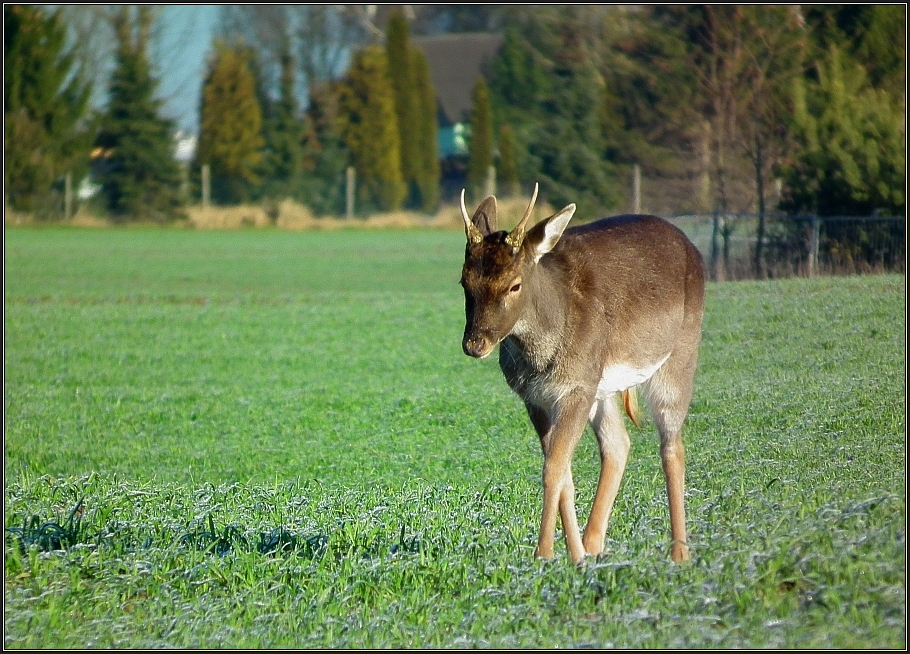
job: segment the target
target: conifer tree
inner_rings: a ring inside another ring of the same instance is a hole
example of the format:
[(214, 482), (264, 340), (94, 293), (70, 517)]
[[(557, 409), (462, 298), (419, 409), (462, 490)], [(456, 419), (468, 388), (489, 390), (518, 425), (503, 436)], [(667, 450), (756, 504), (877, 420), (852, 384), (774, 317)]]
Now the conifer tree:
[(211, 194), (214, 201), (223, 204), (239, 203), (249, 199), (260, 180), (256, 170), (262, 161), (262, 114), (256, 95), (255, 80), (249, 66), (247, 48), (218, 42), (203, 86), (200, 119), (200, 129), (195, 166), (209, 164), (211, 172)]
[(419, 193), (419, 207), (426, 212), (432, 212), (438, 207), (440, 192), (440, 179), (441, 173), (439, 157), (437, 110), (436, 93), (431, 81), (429, 67), (426, 57), (421, 51), (414, 49), (412, 53), (412, 68), (414, 79), (414, 91), (419, 102), (418, 109), (418, 130), (417, 128), (419, 163), (416, 182)]
[(902, 111), (895, 109), (887, 93), (872, 88), (862, 67), (851, 63), (836, 46), (830, 46), (828, 56), (819, 68), (817, 82), (798, 80), (794, 87), (794, 106), (792, 132), (798, 145), (789, 161), (778, 169), (786, 184), (781, 208), (794, 212), (812, 212), (824, 216), (849, 215), (867, 215), (875, 211), (896, 215), (904, 214), (906, 177), (904, 116)]
[(82, 80), (72, 53), (65, 45), (65, 30), (57, 13), (48, 13), (30, 5), (4, 5), (4, 90), (5, 155), (4, 168), (5, 196), (12, 208), (23, 211), (35, 211), (42, 217), (55, 214), (56, 197), (51, 191), (53, 183), (66, 171), (85, 172), (94, 135), (94, 123), (88, 119), (88, 103), (91, 87)]
[(394, 96), (394, 103), (399, 135), (401, 167), (402, 176), (408, 188), (406, 200), (408, 206), (415, 206), (419, 204), (421, 167), (422, 161), (420, 149), (422, 139), (421, 128), (420, 104), (423, 100), (418, 95), (409, 36), (409, 28), (407, 20), (401, 12), (396, 9), (390, 17), (387, 30), (386, 53), (390, 78)]
[[(801, 80), (795, 83), (792, 133), (796, 146), (791, 156), (777, 169), (784, 183), (781, 208), (793, 213), (813, 213), (823, 216), (862, 216), (876, 213), (901, 216), (906, 212), (906, 159), (904, 114), (885, 90), (871, 88), (864, 69), (850, 60), (835, 46), (830, 46), (828, 55), (819, 67), (817, 81)], [(820, 242), (843, 261), (864, 261), (870, 265), (903, 266), (904, 251), (878, 250), (879, 243), (900, 242), (906, 237), (904, 220), (889, 222), (828, 221), (822, 225)]]
[[(278, 102), (272, 98), (268, 86), (268, 75), (266, 74), (261, 51), (241, 39), (236, 41), (238, 48), (243, 50), (246, 56), (246, 62), (254, 81), (256, 99), (259, 105), (261, 115), (264, 135), (267, 131), (267, 125), (273, 124), (276, 119), (278, 112), (277, 108)], [(224, 42), (231, 42), (227, 38)], [(239, 45), (242, 41), (243, 46)]]
[[(542, 118), (543, 101), (551, 94), (551, 79), (544, 62), (549, 58), (540, 52), (542, 44), (536, 43), (538, 34), (542, 31), (535, 26), (535, 17), (522, 25), (510, 24), (504, 32), (503, 43), (492, 63), (492, 74), (490, 78), (490, 98), (496, 122), (509, 125), (516, 160), (528, 164), (527, 147), (535, 137)], [(526, 169), (522, 176), (533, 177), (532, 171)]]
[(502, 124), (500, 128), (499, 145), (499, 159), (497, 169), (497, 177), (501, 192), (505, 196), (517, 197), (520, 193), (520, 184), (516, 159), (513, 131), (508, 124)]
[(597, 109), (603, 101), (604, 83), (584, 47), (579, 18), (574, 9), (566, 12), (559, 23), (553, 48), (554, 53), (550, 95), (541, 103), (544, 113), (535, 134), (531, 138), (528, 150), (537, 181), (545, 188), (552, 204), (562, 206), (574, 201), (579, 207), (578, 216), (596, 215), (619, 204), (621, 200), (614, 167), (604, 159), (606, 146), (601, 116)]
[(304, 124), (300, 117), (296, 93), (296, 77), (293, 57), (289, 53), (282, 56), (281, 65), (280, 95), (275, 107), (275, 117), (264, 122), (264, 129), (267, 153), (264, 174), (266, 178), (264, 192), (268, 195), (291, 197), (299, 196), (299, 187), (303, 156)]
[(406, 193), (406, 186), (401, 172), (399, 135), (394, 105), (394, 95), (389, 78), (386, 54), (381, 46), (368, 46), (356, 54), (341, 89), (339, 117), (342, 123), (341, 130), (357, 175), (357, 187), (358, 207), (364, 210), (378, 209), (386, 211), (400, 209)]
[(345, 171), (349, 160), (349, 154), (345, 146), (338, 113), (339, 97), (342, 86), (341, 82), (319, 83), (310, 87), (310, 99), (306, 114), (302, 166), (304, 171), (301, 187), (301, 196), (306, 205), (318, 215), (342, 215), (346, 209)]
[(492, 120), (489, 92), (485, 79), (481, 75), (475, 82), (472, 98), (471, 132), (468, 147), (468, 157), (467, 180), (471, 196), (477, 202), (484, 191), (484, 187), (488, 172), (493, 163), (493, 143)]
[(869, 6), (870, 13), (869, 24), (857, 47), (857, 56), (867, 69), (870, 81), (874, 88), (883, 88), (902, 103), (906, 85), (906, 4), (878, 4)]
[(115, 67), (110, 84), (110, 98), (96, 143), (104, 152), (103, 165), (98, 175), (108, 210), (117, 220), (149, 220), (164, 222), (183, 217), (182, 206), (186, 202), (181, 189), (183, 177), (180, 167), (174, 156), (174, 125), (160, 116), (161, 102), (154, 97), (157, 83), (152, 74), (146, 50), (152, 19), (149, 5), (138, 6), (134, 17), (129, 6), (123, 5), (114, 21), (118, 42)]
[(502, 113), (502, 117), (511, 122), (529, 114), (539, 114), (541, 100), (550, 93), (550, 79), (540, 62), (542, 57), (536, 56), (535, 50), (515, 26), (511, 25), (505, 29), (502, 47), (493, 62), (490, 86), (491, 95), (498, 110)]

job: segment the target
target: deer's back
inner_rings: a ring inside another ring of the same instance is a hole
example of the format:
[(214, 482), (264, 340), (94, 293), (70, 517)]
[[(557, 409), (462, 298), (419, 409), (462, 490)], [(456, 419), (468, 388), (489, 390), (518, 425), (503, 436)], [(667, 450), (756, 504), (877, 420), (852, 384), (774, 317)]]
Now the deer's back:
[(683, 330), (700, 330), (704, 299), (704, 266), (699, 252), (681, 230), (659, 217), (635, 215), (607, 218), (566, 230), (556, 248), (539, 262), (566, 280), (568, 319), (564, 357), (576, 371), (581, 367), (590, 368), (591, 374), (599, 376), (610, 367), (622, 366), (648, 371), (666, 359), (673, 350)]

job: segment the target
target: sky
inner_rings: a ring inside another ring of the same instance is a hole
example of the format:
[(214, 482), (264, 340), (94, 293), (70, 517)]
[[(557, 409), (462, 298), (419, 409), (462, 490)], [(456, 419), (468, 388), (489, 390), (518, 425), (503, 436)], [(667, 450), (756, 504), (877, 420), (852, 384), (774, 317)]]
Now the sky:
[(159, 96), (164, 102), (163, 110), (166, 116), (176, 121), (180, 130), (194, 133), (198, 131), (199, 101), (206, 60), (211, 48), (214, 31), (220, 5), (165, 5), (161, 17), (161, 37), (152, 54), (159, 78)]

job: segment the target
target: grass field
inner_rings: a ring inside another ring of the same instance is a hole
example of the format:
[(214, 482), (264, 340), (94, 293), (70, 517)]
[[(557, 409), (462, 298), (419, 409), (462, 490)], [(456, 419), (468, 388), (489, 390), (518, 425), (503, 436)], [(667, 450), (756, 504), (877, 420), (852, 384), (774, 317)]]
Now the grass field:
[[(552, 563), (533, 560), (541, 498), (539, 445), (517, 397), (510, 394), (494, 360), (474, 361), (462, 354), (463, 300), (458, 284), (464, 236), (455, 230), (318, 231), (5, 228), (5, 647), (9, 648), (360, 648), (364, 647), (599, 648), (902, 648), (906, 647), (905, 542), (905, 277), (895, 275), (709, 284), (702, 350), (686, 441), (691, 564), (675, 565), (669, 559), (668, 519), (654, 427), (630, 428), (634, 447), (608, 534), (607, 555), (579, 569), (568, 563), (561, 541)], [(596, 447), (589, 433), (578, 450), (574, 466), (580, 515), (587, 513), (597, 476)]]

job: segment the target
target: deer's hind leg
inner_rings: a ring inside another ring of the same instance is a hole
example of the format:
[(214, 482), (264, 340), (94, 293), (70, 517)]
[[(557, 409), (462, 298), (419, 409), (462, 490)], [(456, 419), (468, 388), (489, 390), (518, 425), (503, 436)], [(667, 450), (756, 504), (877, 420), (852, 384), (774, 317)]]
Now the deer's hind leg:
[(660, 452), (667, 490), (671, 528), (671, 558), (677, 562), (689, 560), (684, 499), (685, 477), (685, 451), (682, 438), (683, 424), (688, 413), (693, 391), (693, 382), (697, 355), (679, 356), (674, 353), (645, 385), (648, 403), (660, 436)]
[(599, 444), (601, 467), (600, 475), (588, 522), (584, 530), (583, 541), (585, 552), (590, 555), (597, 555), (603, 552), (608, 524), (630, 451), (630, 441), (616, 394), (608, 397), (596, 399), (590, 414), (590, 422)]

